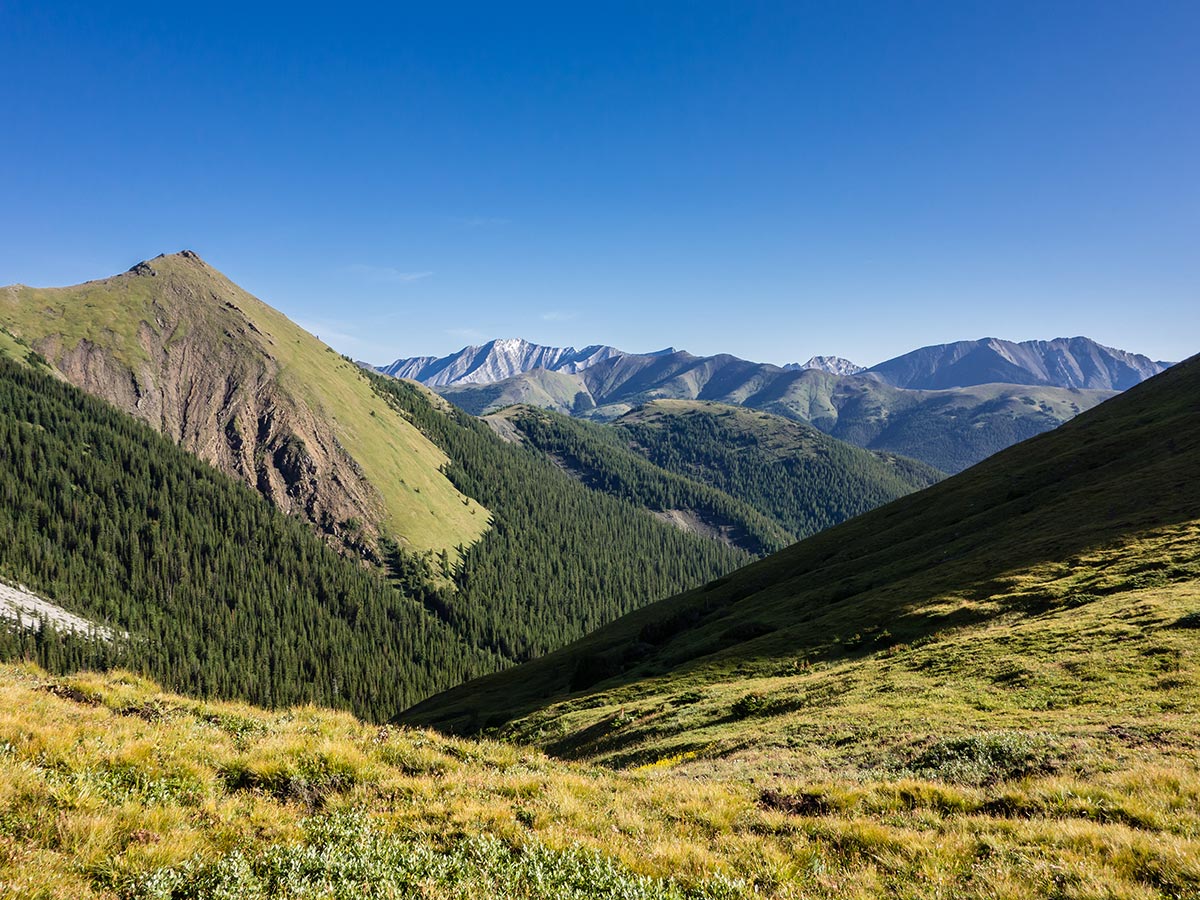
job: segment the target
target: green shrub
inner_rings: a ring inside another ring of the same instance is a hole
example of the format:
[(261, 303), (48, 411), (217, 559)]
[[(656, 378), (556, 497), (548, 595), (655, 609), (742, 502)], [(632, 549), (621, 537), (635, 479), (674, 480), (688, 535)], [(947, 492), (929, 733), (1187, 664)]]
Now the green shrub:
[(608, 898), (615, 900), (735, 900), (750, 893), (741, 880), (717, 876), (695, 885), (642, 876), (597, 851), (577, 846), (557, 851), (535, 842), (516, 847), (490, 836), (467, 838), (444, 849), (380, 833), (363, 815), (350, 812), (308, 820), (307, 840), (253, 851), (235, 850), (211, 862), (199, 858), (115, 885), (126, 900), (221, 900), (286, 897), (296, 900), (359, 900), (364, 897), (454, 896), (459, 897), (509, 896), (541, 900)]
[(967, 737), (944, 740), (932, 745), (909, 761), (903, 770), (919, 777), (972, 785), (985, 785), (1031, 775), (1052, 773), (1058, 769), (1061, 762), (1056, 745), (1045, 735), (1022, 732), (1007, 731), (984, 733)]

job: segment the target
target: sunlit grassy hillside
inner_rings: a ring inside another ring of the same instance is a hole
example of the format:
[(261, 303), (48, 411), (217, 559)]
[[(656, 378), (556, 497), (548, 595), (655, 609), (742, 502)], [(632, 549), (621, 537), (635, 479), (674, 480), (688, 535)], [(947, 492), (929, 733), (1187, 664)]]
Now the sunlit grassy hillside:
[(463, 731), (500, 727), (558, 753), (632, 764), (682, 754), (729, 763), (739, 752), (770, 758), (775, 770), (807, 773), (839, 768), (979, 729), (1045, 729), (1064, 737), (1082, 729), (1183, 727), (1182, 746), (1191, 746), (1200, 632), (1192, 626), (1200, 612), (1200, 486), (1200, 359), (1192, 359), (1050, 433), (1011, 449), (954, 478), (815, 536), (703, 588), (646, 608), (527, 666), (464, 685), (409, 710), (403, 720)]
[(242, 705), (201, 702), (161, 693), (151, 683), (119, 673), (54, 679), (30, 667), (0, 666), (0, 896), (57, 898), (466, 897), (560, 898), (941, 897), (989, 898), (1082, 897), (1142, 898), (1195, 896), (1200, 887), (1200, 776), (1175, 718), (1166, 731), (1127, 727), (1113, 738), (1121, 753), (1112, 757), (1101, 733), (990, 732), (927, 746), (920, 755), (884, 760), (843, 780), (799, 781), (772, 774), (773, 761), (763, 758), (754, 776), (715, 778), (700, 770), (676, 772), (671, 760), (624, 773), (559, 761), (503, 743), (451, 739), (427, 731), (365, 725), (344, 714), (308, 707), (270, 713)]

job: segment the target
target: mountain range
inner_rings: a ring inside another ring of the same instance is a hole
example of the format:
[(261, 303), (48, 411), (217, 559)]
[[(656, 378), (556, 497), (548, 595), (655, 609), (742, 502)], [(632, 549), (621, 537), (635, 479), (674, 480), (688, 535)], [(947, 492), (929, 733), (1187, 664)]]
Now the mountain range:
[[(1170, 363), (1102, 345), (1085, 337), (1017, 342), (990, 338), (923, 347), (867, 368), (837, 356), (812, 356), (805, 364), (790, 363), (781, 367), (760, 363), (747, 364), (787, 372), (817, 370), (840, 376), (870, 374), (895, 387), (932, 390), (996, 383), (1034, 385), (1096, 390), (1123, 390), (1169, 367)], [(693, 359), (727, 359), (741, 364), (748, 361), (722, 355), (698, 358), (671, 348), (647, 354), (628, 353), (607, 345), (592, 345), (579, 350), (538, 345), (522, 339), (499, 339), (477, 346), (469, 346), (447, 356), (402, 358), (378, 369), (394, 377), (409, 378), (436, 387), (464, 384), (490, 384), (539, 369), (574, 375), (600, 363), (622, 357), (650, 359), (680, 355)]]
[[(650, 606), (536, 662), (453, 689), (406, 712), (401, 721), (463, 732), (506, 726), (509, 734), (559, 754), (628, 765), (691, 754), (731, 762), (803, 752), (805, 771), (842, 766), (863, 771), (935, 727), (927, 742), (952, 735), (967, 721), (973, 729), (1067, 730), (1085, 740), (1112, 741), (1117, 733), (1097, 734), (1084, 723), (1121, 717), (1130, 728), (1164, 726), (1176, 708), (1198, 735), (1196, 678), (1160, 680), (1140, 667), (1146, 654), (1194, 654), (1198, 611), (1200, 482), (1192, 477), (1200, 444), (1200, 357), (1194, 357), (1055, 429), (996, 454), (970, 470), (848, 521), (693, 591)], [(860, 740), (876, 756), (861, 756)]]
[[(410, 378), (432, 387), (439, 387), (457, 384), (489, 384), (536, 369), (569, 374), (575, 374), (604, 360), (627, 355), (613, 347), (602, 345), (592, 345), (579, 350), (572, 347), (558, 348), (539, 345), (520, 339), (498, 339), (479, 346), (469, 346), (446, 357), (417, 357), (397, 360), (386, 366), (379, 367), (379, 371), (397, 378)], [(646, 356), (666, 355), (674, 352), (673, 347)]]
[[(521, 404), (474, 417), (422, 384), (357, 367), (191, 254), (173, 254), (71, 289), (0, 288), (0, 604), (21, 610), (0, 626), (0, 881), (27, 895), (111, 898), (409, 895), (559, 897), (1190, 897), (1199, 894), (1200, 524), (1200, 357), (1117, 392), (1142, 364), (1051, 342), (1024, 358), (1060, 378), (1109, 379), (1109, 390), (994, 382), (941, 389), (897, 387), (878, 373), (767, 370), (731, 357), (612, 355), (576, 371), (532, 369), (495, 384), (442, 385), (448, 395), (494, 401), (518, 385), (587, 414), (611, 399), (596, 421)], [(970, 349), (939, 348), (890, 376), (914, 385), (951, 369), (997, 371), (1020, 354), (996, 342)], [(836, 431), (958, 458), (1000, 450), (951, 478), (916, 460), (838, 440)], [(1030, 427), (1050, 430), (1001, 451)]]
[(1102, 346), (1085, 337), (1019, 344), (992, 339), (924, 348), (851, 375), (854, 364), (832, 358), (815, 358), (803, 367), (786, 368), (744, 360), (727, 354), (700, 358), (673, 348), (652, 354), (628, 354), (605, 347), (585, 368), (570, 353), (523, 342), (503, 342), (522, 352), (491, 358), (489, 346), (468, 349), (438, 362), (438, 377), (450, 369), (473, 366), (472, 373), (517, 369), (520, 361), (565, 354), (565, 369), (528, 368), (497, 381), (474, 380), (438, 384), (435, 389), (455, 404), (479, 416), (516, 404), (532, 405), (599, 421), (611, 421), (648, 402), (663, 399), (706, 400), (748, 407), (809, 423), (833, 436), (865, 448), (909, 456), (947, 472), (957, 472), (1018, 441), (1054, 427), (1170, 364)]

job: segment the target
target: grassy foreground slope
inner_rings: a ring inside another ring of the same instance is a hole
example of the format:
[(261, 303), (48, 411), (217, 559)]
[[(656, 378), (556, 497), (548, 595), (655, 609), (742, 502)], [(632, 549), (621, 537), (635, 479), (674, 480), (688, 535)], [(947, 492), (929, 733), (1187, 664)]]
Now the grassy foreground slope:
[[(217, 900), (221, 898), (597, 898), (643, 900), (786, 898), (1157, 898), (1197, 896), (1200, 885), (1200, 777), (1146, 734), (1112, 760), (1090, 754), (1093, 744), (1072, 743), (1067, 764), (1033, 740), (992, 740), (984, 769), (1003, 780), (952, 781), (931, 770), (791, 789), (763, 769), (759, 781), (697, 777), (662, 764), (624, 773), (556, 760), (500, 742), (458, 740), (422, 730), (364, 725), (345, 714), (305, 706), (272, 713), (237, 704), (203, 702), (162, 693), (152, 683), (121, 673), (53, 678), (31, 667), (0, 665), (0, 895), (57, 900)], [(1026, 764), (1024, 775), (1012, 777), (1013, 762)]]
[(695, 591), (655, 604), (527, 666), (456, 688), (407, 711), (402, 720), (464, 731), (507, 724), (511, 733), (561, 754), (633, 765), (671, 759), (693, 768), (761, 767), (807, 779), (837, 774), (937, 769), (937, 753), (966, 764), (993, 751), (969, 743), (992, 731), (1041, 736), (1075, 760), (1119, 758), (1134, 748), (1156, 746), (1191, 772), (1200, 738), (1200, 583), (1200, 358), (1192, 358), (1052, 432), (1012, 448), (956, 477), (838, 526)]

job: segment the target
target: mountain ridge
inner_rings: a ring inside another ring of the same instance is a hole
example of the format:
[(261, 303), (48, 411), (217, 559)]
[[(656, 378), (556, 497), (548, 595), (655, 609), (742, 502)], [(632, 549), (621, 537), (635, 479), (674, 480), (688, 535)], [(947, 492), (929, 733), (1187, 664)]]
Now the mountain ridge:
[(1078, 389), (1123, 390), (1167, 368), (1171, 363), (1103, 345), (1082, 335), (1070, 338), (1016, 342), (991, 337), (925, 346), (866, 368), (840, 356), (812, 356), (807, 362), (778, 365), (750, 361), (725, 353), (701, 357), (670, 347), (650, 353), (631, 353), (606, 345), (590, 345), (580, 350), (539, 345), (520, 338), (493, 340), (481, 345), (469, 346), (444, 357), (423, 356), (399, 359), (376, 369), (395, 377), (410, 378), (434, 387), (468, 384), (491, 384), (538, 369), (573, 374), (618, 357), (641, 359), (681, 356), (691, 359), (725, 360), (785, 372), (820, 371), (847, 377), (870, 372), (895, 387), (933, 390), (996, 383), (1040, 385)]
[(752, 363), (732, 356), (696, 357), (685, 352), (655, 357), (621, 356), (602, 361), (575, 375), (533, 370), (491, 385), (449, 385), (437, 390), (451, 402), (478, 416), (517, 403), (537, 404), (562, 413), (609, 422), (646, 403), (665, 399), (713, 401), (741, 406), (809, 423), (832, 436), (860, 447), (914, 458), (945, 472), (954, 473), (1015, 442), (1054, 427), (1114, 394), (1110, 392), (1024, 385), (982, 385), (937, 391), (896, 388), (870, 372), (844, 378), (816, 369), (786, 372), (779, 367)]
[(256, 489), (283, 510), (301, 515), (337, 544), (368, 555), (377, 537), (388, 534), (415, 551), (451, 552), (474, 543), (487, 528), (488, 511), (457, 491), (443, 473), (446, 455), (376, 395), (363, 372), (271, 307), (249, 294), (190, 250), (138, 262), (125, 273), (64, 288), (0, 287), (0, 323), (47, 359), (70, 382), (150, 424), (193, 453)]
[(1083, 389), (1124, 390), (1168, 368), (1170, 363), (1152, 360), (1143, 355), (1105, 346), (1085, 337), (1015, 342), (989, 337), (973, 341), (963, 341), (920, 348), (866, 369), (896, 387), (934, 390), (988, 383), (1036, 384)]
[[(891, 712), (910, 711), (895, 739), (911, 741), (923, 708), (941, 710), (943, 680), (958, 672), (971, 673), (964, 708), (985, 693), (989, 702), (974, 713), (995, 728), (1015, 716), (1037, 729), (1038, 710), (1071, 709), (1072, 697), (1107, 671), (1105, 658), (1150, 652), (1125, 648), (1131, 640), (1153, 643), (1180, 615), (1178, 628), (1192, 628), (1200, 571), (1200, 496), (1193, 472), (1200, 440), (1200, 355), (1178, 365), (1058, 428), (995, 455), (971, 470), (816, 535), (689, 593), (653, 604), (525, 667), (454, 689), (403, 713), (400, 720), (459, 731), (510, 725), (512, 735), (564, 754), (622, 763), (688, 751), (719, 757), (769, 734), (791, 747), (784, 726), (819, 715), (853, 681), (868, 684), (896, 668), (896, 654), (914, 682)], [(1048, 658), (1041, 678), (1053, 680), (1054, 700), (1031, 699), (1003, 678), (1005, 672), (971, 656), (973, 628), (987, 633), (990, 648), (1010, 666), (1022, 666), (1022, 654), (1003, 648), (1013, 625), (1027, 624), (1033, 647), (1042, 621), (1053, 621), (1070, 640), (1071, 668), (1065, 672)], [(1146, 613), (1146, 631), (1130, 632), (1122, 620)], [(953, 644), (954, 668), (938, 663), (939, 649)], [(711, 704), (699, 721), (688, 707), (711, 696)], [(629, 726), (602, 726), (620, 708)], [(727, 707), (741, 692), (760, 705)], [(1190, 632), (1180, 632), (1170, 652), (1181, 652)], [(1088, 637), (1104, 634), (1104, 650)]]

